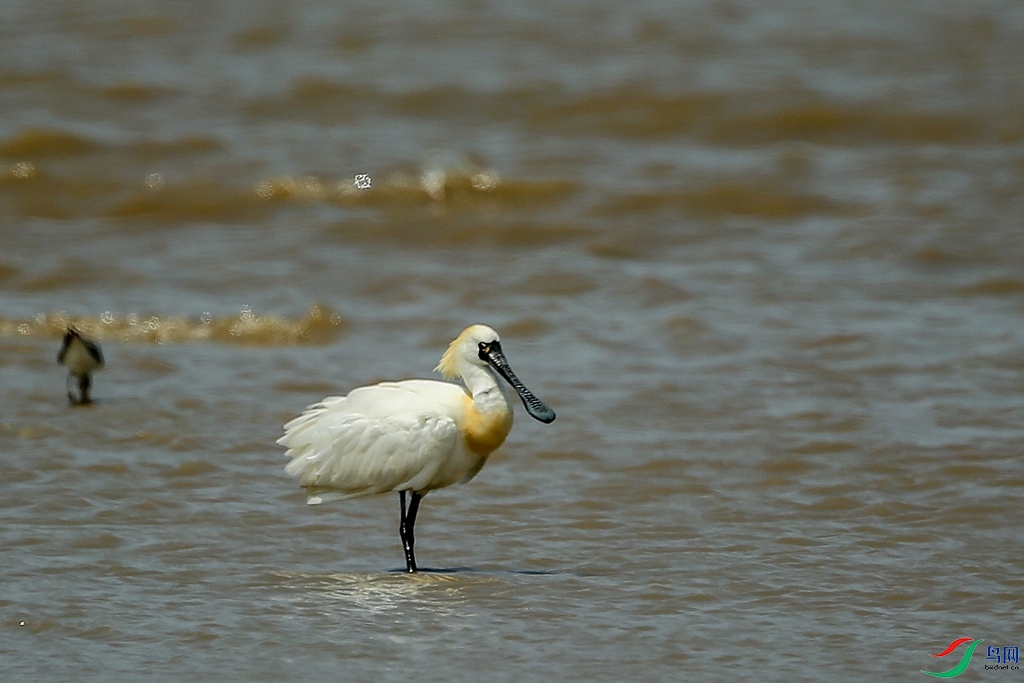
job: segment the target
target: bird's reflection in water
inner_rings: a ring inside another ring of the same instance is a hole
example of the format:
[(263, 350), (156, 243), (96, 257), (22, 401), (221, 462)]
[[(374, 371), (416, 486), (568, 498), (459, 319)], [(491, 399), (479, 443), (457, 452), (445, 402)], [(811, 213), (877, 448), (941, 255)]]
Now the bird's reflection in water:
[(350, 607), (362, 612), (376, 613), (402, 612), (412, 609), (456, 616), (469, 616), (463, 609), (468, 603), (465, 592), (486, 586), (488, 593), (501, 589), (502, 580), (498, 577), (465, 572), (444, 573), (422, 572), (412, 574), (400, 571), (380, 574), (311, 574), (279, 572), (274, 576), (292, 589), (286, 599), (303, 607), (335, 612)]

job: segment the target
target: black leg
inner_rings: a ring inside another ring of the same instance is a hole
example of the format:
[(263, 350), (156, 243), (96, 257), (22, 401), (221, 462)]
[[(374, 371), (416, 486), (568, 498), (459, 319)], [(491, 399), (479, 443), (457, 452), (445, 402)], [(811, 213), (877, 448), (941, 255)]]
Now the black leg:
[(86, 404), (90, 403), (90, 399), (89, 395), (91, 386), (91, 378), (89, 374), (85, 373), (79, 377), (80, 401), (82, 404)]
[(400, 491), (401, 518), (399, 531), (403, 544), (407, 566), (407, 572), (412, 573), (417, 571), (414, 553), (414, 527), (420, 501), (422, 496), (414, 491), (410, 492), (410, 503), (407, 511), (406, 506), (405, 491)]

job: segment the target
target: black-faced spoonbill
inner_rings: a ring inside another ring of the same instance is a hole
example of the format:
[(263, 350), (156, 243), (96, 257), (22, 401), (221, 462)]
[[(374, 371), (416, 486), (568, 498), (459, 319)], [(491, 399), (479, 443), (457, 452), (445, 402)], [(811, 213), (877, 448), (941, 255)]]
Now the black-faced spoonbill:
[[(59, 364), (64, 365), (68, 368), (69, 374), (67, 380), (67, 396), (72, 405), (90, 403), (91, 374), (104, 366), (104, 361), (101, 349), (98, 344), (85, 338), (73, 327), (69, 326), (66, 331), (60, 351), (57, 358)], [(76, 399), (72, 390), (72, 385), (77, 382), (80, 396)]]
[(414, 527), (420, 500), (428, 491), (470, 481), (482, 469), (489, 455), (503, 443), (513, 424), (512, 404), (498, 376), (505, 379), (518, 393), (529, 415), (542, 422), (551, 423), (556, 413), (527, 389), (511, 369), (502, 351), (498, 334), (488, 326), (476, 324), (465, 329), (447, 348), (436, 369), (445, 380), (462, 379), (462, 383), (419, 379), (382, 383), (355, 389), (346, 396), (327, 397), (284, 426), (285, 434), (276, 443), (287, 448), (285, 455), (291, 459), (285, 469), (307, 489), (309, 505), (375, 494), (398, 491), (400, 499), (400, 531), (408, 572), (415, 572)]

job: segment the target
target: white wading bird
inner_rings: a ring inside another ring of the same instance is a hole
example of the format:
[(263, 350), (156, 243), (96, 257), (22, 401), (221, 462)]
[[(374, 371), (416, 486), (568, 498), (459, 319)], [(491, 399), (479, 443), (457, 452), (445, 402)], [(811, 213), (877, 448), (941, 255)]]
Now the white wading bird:
[[(465, 329), (447, 348), (436, 369), (445, 380), (461, 379), (464, 385), (446, 381), (416, 379), (359, 387), (345, 396), (327, 397), (284, 426), (285, 434), (277, 442), (291, 459), (285, 469), (307, 489), (309, 505), (398, 490), (401, 510), (400, 529), (408, 572), (415, 572), (414, 525), (421, 497), (432, 490), (470, 481), (482, 469), (489, 455), (503, 443), (513, 424), (512, 404), (498, 377), (504, 378), (518, 393), (529, 415), (546, 424), (555, 420), (555, 413), (524, 386), (511, 369), (501, 350), (498, 334), (488, 326), (476, 324)], [(411, 498), (406, 509), (406, 492)]]
[[(67, 367), (69, 371), (67, 382), (67, 396), (72, 405), (90, 403), (91, 373), (101, 369), (104, 365), (104, 361), (100, 347), (94, 342), (85, 338), (73, 327), (69, 326), (63, 339), (62, 347), (57, 357), (58, 363)], [(76, 399), (71, 388), (76, 380), (78, 385), (80, 396)]]

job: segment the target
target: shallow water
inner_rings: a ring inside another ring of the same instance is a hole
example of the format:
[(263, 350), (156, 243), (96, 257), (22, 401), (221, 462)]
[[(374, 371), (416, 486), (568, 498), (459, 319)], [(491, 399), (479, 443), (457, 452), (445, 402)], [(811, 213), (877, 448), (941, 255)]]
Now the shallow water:
[[(1024, 376), (1024, 11), (1013, 3), (608, 2), (351, 4), (271, 1), (194, 6), (150, 2), (24, 3), (0, 9), (0, 549), (0, 660), (11, 680), (160, 681), (402, 680), (729, 681), (748, 676), (775, 681), (910, 679), (957, 664), (929, 656), (963, 635), (996, 647), (1022, 645)], [(421, 575), (405, 576), (392, 496), (310, 508), (283, 470), (280, 425), (321, 397), (384, 379), (429, 375), (448, 341), (472, 321), (496, 326), (515, 371), (560, 417), (546, 426), (520, 412), (512, 435), (474, 482), (426, 497), (416, 529)], [(95, 377), (95, 405), (70, 409), (56, 355), (68, 322), (101, 342), (108, 366)], [(1015, 673), (985, 672), (982, 646), (961, 680)]]

